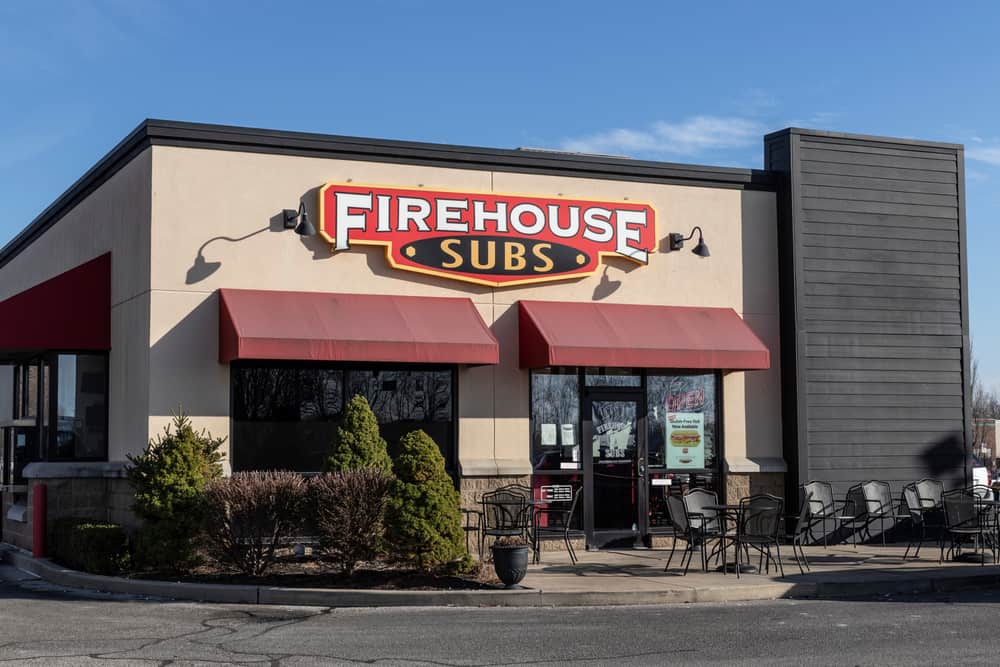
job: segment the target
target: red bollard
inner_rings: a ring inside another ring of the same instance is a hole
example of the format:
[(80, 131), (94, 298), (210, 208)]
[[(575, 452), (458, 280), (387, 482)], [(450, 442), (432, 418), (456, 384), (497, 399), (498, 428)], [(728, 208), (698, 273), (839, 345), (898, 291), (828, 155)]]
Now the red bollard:
[(33, 509), (32, 524), (33, 528), (32, 553), (33, 557), (38, 558), (44, 558), (46, 554), (47, 508), (47, 486), (42, 483), (35, 483), (33, 493)]

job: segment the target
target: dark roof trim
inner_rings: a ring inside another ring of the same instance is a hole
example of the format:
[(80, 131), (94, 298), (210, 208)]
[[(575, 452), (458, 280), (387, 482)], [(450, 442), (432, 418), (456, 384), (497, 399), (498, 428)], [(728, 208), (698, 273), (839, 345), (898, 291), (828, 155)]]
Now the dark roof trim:
[(885, 144), (895, 148), (921, 150), (931, 150), (951, 153), (964, 150), (964, 144), (927, 141), (910, 139), (838, 132), (791, 127), (765, 135), (764, 140), (766, 144), (770, 139), (793, 134), (819, 139), (852, 140)]
[(609, 157), (462, 146), (364, 138), (148, 119), (143, 122), (6, 245), (0, 251), (0, 268), (148, 146), (155, 145), (410, 164), (454, 168), (477, 169), (562, 176), (729, 188), (776, 190), (776, 181), (769, 172), (757, 170), (680, 164)]

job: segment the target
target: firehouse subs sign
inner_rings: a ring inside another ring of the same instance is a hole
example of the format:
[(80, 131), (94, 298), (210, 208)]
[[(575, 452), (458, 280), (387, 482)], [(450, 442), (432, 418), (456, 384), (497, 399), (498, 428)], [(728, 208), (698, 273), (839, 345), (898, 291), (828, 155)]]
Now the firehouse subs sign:
[(619, 256), (645, 265), (656, 244), (655, 211), (650, 205), (627, 201), (594, 201), (569, 198), (438, 191), (329, 183), (320, 192), (319, 234), (338, 252), (357, 244), (384, 245), (389, 263), (395, 268), (492, 286), (506, 286), (582, 277), (596, 272), (603, 256)]

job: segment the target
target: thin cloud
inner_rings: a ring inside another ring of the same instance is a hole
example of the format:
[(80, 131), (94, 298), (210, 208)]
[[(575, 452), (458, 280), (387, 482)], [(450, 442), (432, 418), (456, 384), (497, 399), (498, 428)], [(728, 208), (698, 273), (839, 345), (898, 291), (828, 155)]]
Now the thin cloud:
[(966, 157), (972, 160), (986, 163), (993, 166), (1000, 166), (1000, 145), (984, 145), (981, 140), (977, 140), (977, 138), (972, 139), (976, 142), (976, 146), (967, 147), (966, 152)]
[(660, 121), (645, 129), (617, 128), (583, 137), (563, 141), (561, 147), (565, 150), (590, 153), (634, 155), (658, 155), (693, 156), (712, 151), (740, 148), (756, 144), (766, 129), (756, 121), (745, 118), (700, 115), (675, 123)]

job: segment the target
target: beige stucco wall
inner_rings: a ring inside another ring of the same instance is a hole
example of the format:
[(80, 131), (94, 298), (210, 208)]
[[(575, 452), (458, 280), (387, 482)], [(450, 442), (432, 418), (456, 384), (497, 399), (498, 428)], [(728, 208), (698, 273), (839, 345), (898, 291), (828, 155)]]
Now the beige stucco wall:
[[(467, 474), (515, 474), (528, 471), (528, 373), (517, 367), (517, 299), (592, 301), (600, 296), (610, 302), (733, 307), (771, 349), (772, 367), (769, 371), (727, 374), (724, 380), (726, 445), (729, 457), (781, 457), (780, 425), (777, 252), (775, 194), (765, 192), (504, 173), (157, 146), (153, 148), (149, 352), (149, 432), (158, 432), (178, 404), (216, 435), (228, 435), (229, 370), (217, 362), (217, 288), (238, 288), (467, 297), (473, 300), (501, 344), (501, 363), (494, 367), (463, 368), (459, 375), (460, 461)], [(556, 283), (496, 289), (390, 269), (381, 248), (359, 246), (333, 255), (322, 241), (281, 230), (280, 210), (295, 207), (301, 197), (315, 221), (318, 187), (332, 181), (462, 190), (549, 194), (650, 202), (658, 210), (658, 237), (701, 225), (713, 256), (704, 260), (687, 251), (652, 254), (648, 267), (611, 259), (605, 274)], [(208, 277), (191, 270), (201, 246), (205, 262), (221, 263)]]
[[(152, 149), (146, 149), (83, 200), (0, 270), (0, 301), (110, 251), (112, 255), (112, 306), (110, 370), (109, 455), (110, 460), (121, 460), (126, 452), (141, 449), (147, 439), (148, 390), (149, 386), (148, 305)], [(17, 326), (17, 322), (1, 322), (0, 326)]]

